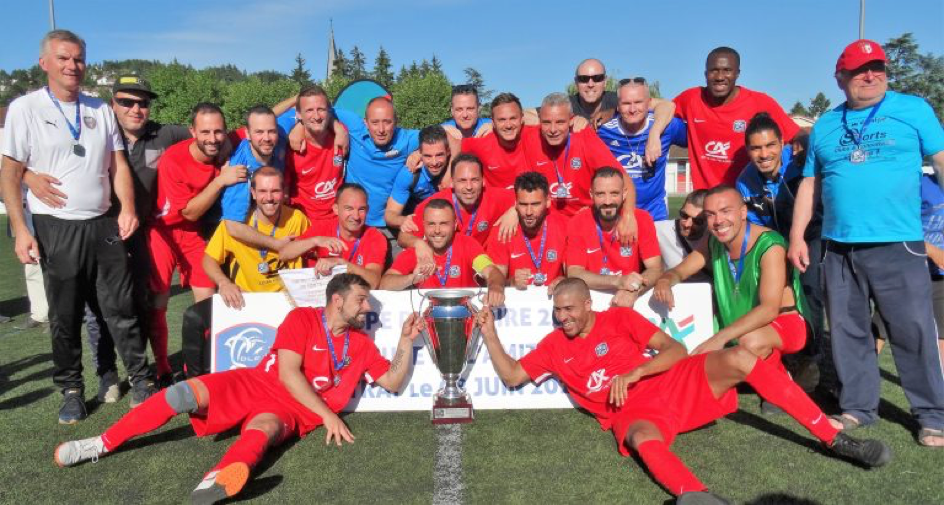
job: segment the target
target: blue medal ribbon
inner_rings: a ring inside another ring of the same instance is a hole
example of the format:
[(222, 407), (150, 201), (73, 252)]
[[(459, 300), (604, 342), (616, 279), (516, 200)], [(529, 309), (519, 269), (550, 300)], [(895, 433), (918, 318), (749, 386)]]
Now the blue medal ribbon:
[[(475, 211), (469, 217), (469, 222), (465, 234), (467, 236), (471, 236), (475, 222), (478, 210), (480, 210), (477, 207)], [(457, 220), (461, 223), (461, 219), (460, 206), (457, 197), (453, 191), (453, 202)]]
[[(347, 355), (350, 341), (350, 328), (345, 333), (344, 347), (342, 351), (342, 355), (338, 358), (335, 353), (335, 349), (331, 332), (326, 321), (325, 312), (322, 310), (321, 317), (322, 321), (334, 371), (338, 372), (350, 363), (350, 359)], [(340, 382), (339, 377), (335, 377), (335, 387)]]
[(729, 253), (726, 253), (728, 265), (734, 279), (736, 289), (739, 285), (740, 279), (743, 273), (744, 267), (744, 263), (747, 250), (747, 246), (750, 238), (751, 225), (751, 221), (746, 221), (746, 228), (742, 242), (740, 254), (737, 267), (731, 259)]
[(448, 250), (446, 261), (442, 271), (442, 275), (435, 273), (440, 283), (441, 287), (446, 287), (446, 283), (448, 279), (449, 271), (451, 265), (451, 261), (453, 249), (451, 244)]
[[(552, 161), (555, 171), (559, 186), (557, 191), (561, 191), (561, 188), (564, 188), (564, 179), (558, 165), (558, 163), (556, 159)], [(564, 154), (564, 158), (565, 164), (569, 158), (570, 140), (570, 135), (568, 138), (565, 149)]]
[(607, 266), (608, 261), (608, 257), (606, 253), (604, 245), (604, 241), (602, 229), (599, 223), (595, 217), (594, 221), (598, 237), (601, 252), (602, 256), (602, 260), (603, 266), (600, 271), (601, 275), (609, 275), (609, 270)]
[(847, 116), (848, 106), (843, 106), (842, 121), (843, 127), (850, 136), (855, 146), (856, 150), (860, 150), (860, 145), (868, 127), (874, 118), (877, 112), (884, 101), (885, 97), (883, 97), (872, 109), (864, 122), (858, 131), (851, 129), (847, 122)]
[(81, 94), (77, 95), (76, 100), (75, 127), (68, 120), (57, 98), (53, 95), (48, 86), (44, 87), (50, 98), (63, 117), (76, 143), (78, 143), (81, 134), (82, 126), (80, 114), (81, 100)]
[[(348, 261), (352, 263), (354, 262), (353, 260), (358, 249), (361, 239), (359, 236), (355, 242), (349, 254)], [(339, 240), (343, 240), (340, 235), (340, 226), (338, 225), (336, 229), (336, 235)]]
[(541, 267), (544, 255), (547, 233), (547, 218), (545, 217), (544, 223), (542, 228), (542, 232), (540, 244), (539, 254), (535, 257), (530, 241), (525, 235), (523, 231), (522, 231), (521, 235), (533, 263), (537, 271), (540, 272)]

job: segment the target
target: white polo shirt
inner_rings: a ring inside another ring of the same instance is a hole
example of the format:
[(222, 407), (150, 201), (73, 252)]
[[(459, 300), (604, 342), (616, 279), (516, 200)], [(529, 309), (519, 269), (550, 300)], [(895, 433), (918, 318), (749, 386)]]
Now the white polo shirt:
[(47, 206), (30, 192), (26, 203), (34, 215), (49, 215), (66, 220), (81, 220), (93, 218), (105, 213), (111, 206), (111, 186), (109, 174), (113, 151), (125, 149), (112, 110), (99, 99), (81, 94), (81, 131), (79, 143), (84, 149), (84, 157), (74, 154), (74, 139), (65, 118), (71, 123), (75, 121), (76, 102), (60, 102), (62, 114), (45, 90), (45, 87), (14, 100), (9, 106), (2, 141), (2, 154), (20, 162), (33, 172), (49, 174), (63, 183), (58, 188), (68, 196), (65, 207), (56, 209)]

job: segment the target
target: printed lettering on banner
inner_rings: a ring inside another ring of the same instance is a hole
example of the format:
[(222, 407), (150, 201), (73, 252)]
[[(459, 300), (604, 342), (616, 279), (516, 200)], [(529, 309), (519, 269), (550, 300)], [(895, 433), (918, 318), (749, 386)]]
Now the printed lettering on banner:
[[(464, 380), (464, 386), (471, 396), (476, 409), (510, 409), (573, 408), (564, 388), (553, 378), (535, 384), (529, 383), (517, 388), (506, 388), (496, 374), (485, 346), (481, 345)], [(233, 368), (228, 347), (219, 343), (241, 333), (248, 339), (262, 333), (261, 328), (269, 328), (274, 339), (275, 330), (292, 308), (282, 293), (245, 293), (246, 306), (240, 311), (225, 307), (218, 294), (214, 297), (212, 333), (214, 354), (212, 362), (214, 372)], [(506, 307), (496, 310), (496, 327), (506, 352), (517, 360), (534, 349), (543, 337), (554, 329), (552, 306), (545, 287), (532, 287), (524, 291), (506, 290)], [(676, 304), (672, 311), (652, 300), (649, 292), (637, 301), (636, 310), (691, 350), (712, 335), (711, 289), (709, 284), (682, 284), (674, 287)], [(398, 396), (377, 387), (361, 384), (345, 411), (430, 411), (434, 396), (443, 381), (419, 336), (413, 347), (413, 369), (409, 381)], [(402, 323), (414, 309), (421, 310), (418, 293), (374, 290), (371, 294), (372, 312), (368, 313), (364, 331), (373, 338), (382, 355), (391, 359), (396, 351)], [(255, 350), (257, 344), (243, 344), (241, 366), (254, 366), (250, 358), (257, 355), (256, 364), (268, 351), (269, 341), (264, 350)], [(613, 294), (593, 291), (593, 310), (607, 310)], [(607, 387), (609, 379), (604, 371), (591, 386)], [(597, 352), (604, 353), (611, 349), (599, 348)]]

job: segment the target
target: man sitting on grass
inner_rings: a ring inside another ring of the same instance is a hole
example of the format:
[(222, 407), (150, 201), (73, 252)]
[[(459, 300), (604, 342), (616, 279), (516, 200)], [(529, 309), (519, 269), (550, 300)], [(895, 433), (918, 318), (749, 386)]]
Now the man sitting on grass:
[(192, 493), (193, 503), (214, 503), (237, 494), (247, 482), (252, 469), (262, 458), (267, 448), (278, 444), (293, 436), (303, 437), (320, 425), (326, 427), (326, 444), (353, 443), (354, 437), (337, 414), (347, 404), (362, 378), (391, 392), (398, 392), (408, 373), (414, 339), (423, 326), (423, 319), (414, 313), (406, 319), (392, 364), (381, 355), (372, 340), (362, 330), (369, 310), (369, 284), (356, 274), (340, 274), (330, 281), (326, 290), (327, 305), (325, 309), (295, 308), (280, 326), (273, 347), (256, 368), (232, 370), (190, 379), (167, 388), (124, 416), (100, 436), (61, 444), (55, 451), (55, 461), (61, 467), (72, 466), (111, 453), (131, 438), (156, 430), (178, 414), (188, 414), (197, 436), (215, 435), (240, 425), (241, 435)]

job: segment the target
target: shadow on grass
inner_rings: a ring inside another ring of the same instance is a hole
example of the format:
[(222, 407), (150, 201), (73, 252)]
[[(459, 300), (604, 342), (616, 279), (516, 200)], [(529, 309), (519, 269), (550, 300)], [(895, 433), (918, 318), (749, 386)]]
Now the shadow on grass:
[[(739, 424), (748, 426), (785, 440), (814, 450), (821, 451), (821, 446), (814, 440), (798, 434), (780, 425), (770, 421), (762, 417), (739, 409), (738, 411), (727, 416), (728, 419)], [(788, 422), (796, 422), (788, 416), (785, 415), (777, 417)]]
[(890, 372), (884, 369), (880, 369), (880, 374), (883, 379), (891, 383), (901, 387), (900, 379), (897, 375)]
[(284, 479), (282, 475), (274, 475), (258, 479), (253, 479), (248, 482), (245, 489), (233, 498), (219, 502), (222, 504), (229, 503), (236, 503), (253, 500), (266, 494), (276, 488)]
[[(220, 503), (233, 503), (247, 501), (261, 496), (271, 491), (285, 479), (280, 474), (257, 479), (251, 479), (246, 485), (245, 489), (238, 495), (229, 500)], [(292, 437), (284, 442), (267, 450), (263, 458), (252, 471), (252, 475), (262, 475), (269, 469), (290, 449), (298, 443), (299, 437)], [(236, 438), (239, 434), (239, 429), (232, 429), (216, 435), (214, 441), (218, 442)]]
[(136, 438), (123, 445), (120, 449), (122, 451), (132, 450), (156, 444), (181, 440), (195, 436), (191, 426), (188, 424), (168, 430)]
[(820, 502), (804, 498), (799, 497), (785, 493), (768, 493), (770, 494), (765, 494), (744, 503), (744, 505), (820, 505)]
[(0, 384), (0, 395), (12, 390), (22, 385), (38, 381), (48, 381), (52, 376), (52, 368), (38, 371), (22, 377), (11, 380), (7, 380)]
[(10, 317), (13, 317), (29, 313), (29, 302), (27, 296), (19, 296), (21, 297), (0, 301), (0, 314)]
[(884, 398), (881, 397), (878, 408), (879, 418), (882, 420), (895, 423), (913, 432), (917, 432), (919, 426), (916, 420), (912, 417), (910, 413), (906, 411)]
[(6, 375), (14, 374), (24, 369), (29, 368), (38, 364), (48, 362), (52, 360), (52, 353), (45, 353), (43, 354), (37, 354), (19, 359), (0, 366), (0, 370)]
[(54, 389), (52, 388), (43, 388), (41, 389), (28, 392), (15, 397), (0, 401), (0, 410), (7, 410), (26, 406), (42, 399), (53, 393)]

